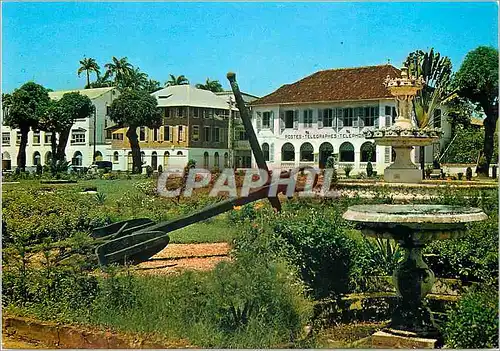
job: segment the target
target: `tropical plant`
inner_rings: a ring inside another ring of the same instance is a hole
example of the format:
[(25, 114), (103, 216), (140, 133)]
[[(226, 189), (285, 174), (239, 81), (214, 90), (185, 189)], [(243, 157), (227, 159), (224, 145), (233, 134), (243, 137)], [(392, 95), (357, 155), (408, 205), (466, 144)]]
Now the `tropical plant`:
[[(430, 52), (424, 52), (420, 49), (409, 54), (404, 64), (408, 69), (410, 75), (423, 79), (424, 85), (422, 89), (418, 92), (413, 104), (416, 123), (419, 128), (433, 127), (434, 119), (438, 108), (450, 99), (453, 95), (449, 90), (450, 80), (452, 67), (451, 60), (446, 56), (442, 56), (431, 48)], [(425, 178), (425, 147), (420, 146), (420, 163), (422, 171), (422, 177)]]
[(98, 77), (96, 81), (90, 83), (90, 88), (97, 88), (108, 87), (112, 87), (114, 86), (114, 82), (111, 80), (110, 79), (109, 74), (105, 73), (104, 76), (102, 76)]
[(220, 92), (224, 91), (224, 90), (218, 80), (210, 80), (210, 78), (207, 78), (205, 84), (196, 84), (196, 88), (200, 89), (207, 90), (214, 92)]
[(181, 85), (185, 85), (189, 84), (189, 80), (183, 75), (177, 76), (177, 77), (171, 74), (169, 75), (170, 79), (164, 83), (166, 87), (170, 86)]
[(130, 90), (126, 89), (111, 105), (110, 118), (121, 127), (129, 127), (126, 134), (129, 140), (131, 148), (133, 161), (133, 173), (142, 173), (142, 166), (140, 148), (136, 129), (141, 126), (152, 127), (158, 126), (161, 122), (161, 116), (157, 108), (157, 99), (145, 91)]
[(17, 159), (18, 169), (24, 171), (26, 163), (26, 148), (28, 140), (28, 135), (30, 128), (38, 128), (38, 124), (41, 117), (45, 112), (49, 104), (50, 100), (47, 89), (40, 85), (33, 82), (28, 82), (13, 92), (10, 98), (6, 95), (2, 96), (9, 105), (7, 105), (8, 112), (4, 117), (4, 124), (14, 129), (20, 129), (21, 137)]
[(353, 169), (353, 165), (349, 164), (345, 164), (343, 168), (346, 176), (348, 179), (350, 175), (350, 173)]
[(372, 177), (373, 175), (373, 167), (371, 162), (368, 162), (366, 168), (366, 172), (368, 177)]
[(147, 92), (152, 93), (161, 89), (160, 82), (153, 79), (149, 79), (144, 86), (144, 88)]
[(130, 76), (132, 75), (134, 70), (132, 64), (129, 62), (127, 57), (123, 57), (119, 59), (114, 56), (112, 58), (112, 62), (105, 64), (106, 72), (106, 77), (114, 77), (114, 84), (117, 86), (121, 85), (125, 85)]
[(485, 158), (485, 163), (478, 165), (477, 173), (488, 176), (489, 172), (489, 165), (492, 159), (494, 144), (494, 134), (498, 118), (498, 71), (499, 67), (498, 58), (498, 49), (491, 47), (481, 46), (468, 53), (460, 68), (454, 77), (453, 84), (460, 96), (481, 107), (486, 116), (483, 123), (485, 136), (484, 138), (483, 151)]
[(117, 87), (120, 89), (128, 88), (138, 90), (146, 89), (145, 88), (148, 83), (148, 75), (145, 73), (140, 71), (139, 67), (133, 68), (125, 78), (125, 79), (117, 82)]
[(91, 72), (95, 72), (98, 79), (100, 72), (100, 68), (95, 59), (91, 58), (85, 58), (82, 60), (80, 60), (80, 68), (79, 66), (77, 73), (79, 77), (81, 73), (85, 71), (86, 73), (86, 77), (87, 83), (85, 87), (85, 89), (91, 88), (90, 87), (90, 74)]

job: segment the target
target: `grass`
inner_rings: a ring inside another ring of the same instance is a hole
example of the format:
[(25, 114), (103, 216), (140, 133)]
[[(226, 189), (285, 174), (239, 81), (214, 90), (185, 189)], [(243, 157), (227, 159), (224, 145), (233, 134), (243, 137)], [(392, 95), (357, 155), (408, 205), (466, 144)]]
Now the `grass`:
[(231, 242), (234, 238), (237, 232), (237, 229), (227, 221), (224, 215), (213, 218), (215, 219), (193, 224), (187, 227), (169, 233), (171, 243), (187, 244), (190, 243), (206, 243), (227, 242)]

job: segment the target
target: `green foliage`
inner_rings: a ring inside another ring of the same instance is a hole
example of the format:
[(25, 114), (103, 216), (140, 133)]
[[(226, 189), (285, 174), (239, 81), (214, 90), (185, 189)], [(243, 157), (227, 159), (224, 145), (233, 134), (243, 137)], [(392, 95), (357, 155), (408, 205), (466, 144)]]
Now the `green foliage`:
[(214, 92), (220, 92), (224, 91), (224, 90), (218, 80), (213, 81), (208, 78), (207, 78), (205, 84), (195, 84), (196, 88), (200, 89), (207, 90)]
[(6, 98), (4, 101), (8, 103), (7, 107), (7, 112), (4, 116), (4, 124), (12, 128), (21, 129), (28, 127), (36, 127), (41, 117), (47, 108), (50, 100), (47, 89), (40, 85), (33, 82), (28, 82), (19, 88), (14, 90), (10, 98)]
[(183, 75), (177, 76), (177, 77), (169, 73), (170, 79), (164, 83), (167, 88), (168, 86), (183, 85), (189, 84), (189, 80)]
[(466, 178), (468, 181), (472, 180), (473, 173), (471, 167), (467, 167), (466, 172)]
[(147, 167), (146, 165), (146, 174), (149, 179), (153, 174), (153, 169), (152, 167), (148, 165)]
[(498, 348), (498, 312), (499, 308), (498, 303), (498, 291), (496, 286), (481, 290), (477, 289), (468, 292), (461, 298), (456, 307), (448, 311), (448, 319), (444, 326), (443, 331), (446, 343), (449, 347), (462, 349), (473, 348), (477, 349), (490, 348), (488, 349)]
[(112, 102), (110, 110), (110, 118), (116, 123), (121, 126), (137, 127), (142, 126), (152, 127), (161, 123), (161, 116), (157, 108), (157, 99), (146, 92), (131, 90), (126, 90), (116, 99)]
[(80, 67), (79, 67), (77, 72), (78, 76), (85, 71), (86, 73), (87, 79), (87, 83), (85, 87), (85, 89), (86, 89), (90, 88), (91, 84), (90, 83), (90, 74), (91, 72), (95, 72), (97, 77), (99, 77), (100, 69), (100, 68), (95, 59), (91, 58), (85, 58), (81, 60), (80, 61)]
[(349, 164), (347, 164), (343, 166), (344, 171), (347, 178), (349, 178), (350, 173), (353, 169), (353, 165)]
[(486, 99), (491, 106), (497, 98), (498, 92), (498, 49), (491, 47), (480, 46), (474, 50), (470, 51), (466, 56), (460, 68), (454, 78), (454, 86), (459, 89), (459, 94), (475, 103), (481, 103)]
[[(443, 162), (452, 163), (476, 163), (480, 152), (483, 148), (484, 140), (484, 131), (479, 129), (471, 128), (466, 129), (462, 128), (456, 128), (456, 136), (443, 158)], [(498, 141), (495, 137), (494, 154), (493, 158), (497, 157), (498, 153)]]
[(366, 173), (368, 177), (372, 177), (373, 175), (373, 167), (371, 162), (368, 162), (366, 168)]
[(107, 198), (106, 194), (101, 192), (99, 192), (95, 194), (95, 197), (96, 201), (99, 205), (103, 205), (105, 202)]

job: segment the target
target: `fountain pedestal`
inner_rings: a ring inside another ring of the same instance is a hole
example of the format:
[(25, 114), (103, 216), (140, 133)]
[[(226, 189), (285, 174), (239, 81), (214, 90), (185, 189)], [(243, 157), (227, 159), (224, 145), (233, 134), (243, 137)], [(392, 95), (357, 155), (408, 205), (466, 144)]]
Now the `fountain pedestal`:
[(481, 209), (439, 205), (359, 205), (349, 207), (343, 218), (355, 222), (358, 228), (367, 236), (379, 238), (396, 240), (406, 253), (393, 274), (393, 280), (399, 299), (397, 308), (393, 312), (392, 319), (385, 332), (405, 337), (411, 336), (422, 338), (437, 338), (439, 334), (430, 311), (426, 305), (424, 298), (431, 290), (435, 279), (434, 274), (423, 260), (422, 255), (422, 249), (432, 241), (459, 237), (466, 231), (465, 225), (469, 222), (485, 220), (487, 217)]

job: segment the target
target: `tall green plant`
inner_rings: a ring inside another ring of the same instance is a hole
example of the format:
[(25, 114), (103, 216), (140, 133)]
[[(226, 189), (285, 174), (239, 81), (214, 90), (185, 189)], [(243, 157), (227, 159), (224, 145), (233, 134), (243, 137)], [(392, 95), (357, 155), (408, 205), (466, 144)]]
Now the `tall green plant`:
[[(418, 50), (409, 54), (404, 64), (408, 69), (409, 74), (418, 78), (422, 78), (424, 82), (423, 88), (418, 92), (413, 104), (416, 123), (419, 128), (431, 127), (434, 122), (435, 111), (446, 101), (450, 98), (449, 88), (452, 66), (450, 59), (431, 49), (429, 52)], [(420, 147), (420, 163), (422, 171), (422, 177), (425, 178), (425, 146)]]

